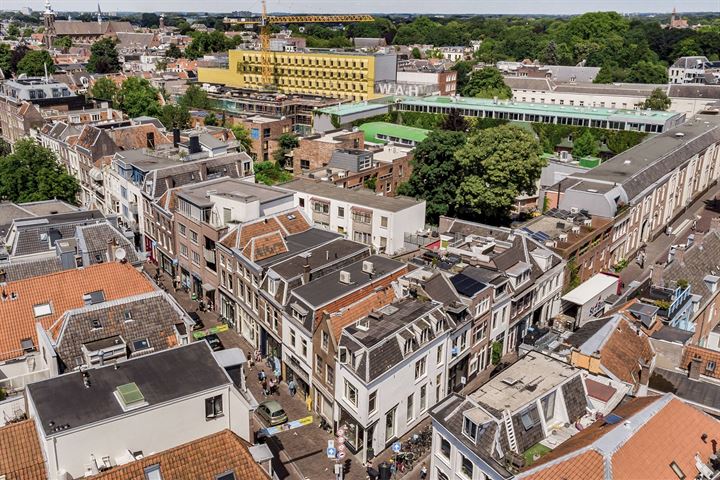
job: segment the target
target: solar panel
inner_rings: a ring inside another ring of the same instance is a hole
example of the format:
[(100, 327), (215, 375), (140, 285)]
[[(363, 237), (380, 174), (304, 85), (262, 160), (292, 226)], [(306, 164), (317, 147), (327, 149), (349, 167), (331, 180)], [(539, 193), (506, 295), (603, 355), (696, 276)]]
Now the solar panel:
[(622, 421), (622, 417), (619, 416), (614, 414), (611, 414), (606, 417), (605, 416), (604, 423), (607, 424), (616, 424)]
[(471, 297), (483, 288), (484, 288), (484, 284), (463, 274), (457, 274), (451, 278), (451, 282), (459, 293), (465, 296)]

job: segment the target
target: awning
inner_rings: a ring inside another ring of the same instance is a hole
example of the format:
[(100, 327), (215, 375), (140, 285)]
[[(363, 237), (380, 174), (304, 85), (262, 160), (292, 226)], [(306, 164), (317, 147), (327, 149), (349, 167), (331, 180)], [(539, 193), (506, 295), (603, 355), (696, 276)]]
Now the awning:
[(215, 291), (215, 287), (212, 285), (208, 283), (203, 283), (202, 286), (203, 291), (207, 292), (206, 293), (210, 292)]

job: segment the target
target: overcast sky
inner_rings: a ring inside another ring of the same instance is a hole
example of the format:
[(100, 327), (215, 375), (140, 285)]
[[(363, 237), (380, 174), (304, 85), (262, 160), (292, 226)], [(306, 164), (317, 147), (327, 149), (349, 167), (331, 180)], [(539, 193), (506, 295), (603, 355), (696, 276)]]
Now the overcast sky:
[[(268, 0), (268, 11), (334, 13), (353, 13), (357, 12), (378, 13), (465, 13), (488, 14), (505, 13), (509, 14), (520, 13), (573, 14), (601, 10), (613, 10), (621, 12), (670, 12), (675, 5), (682, 12), (701, 11), (720, 11), (720, 0), (444, 0)], [(205, 3), (194, 0), (157, 0), (150, 2), (146, 0), (100, 0), (102, 11), (198, 11), (202, 8), (210, 8), (212, 12), (239, 10), (260, 11), (260, 0), (216, 0)], [(55, 11), (74, 10), (96, 10), (96, 0), (50, 0)], [(43, 10), (44, 0), (0, 0), (0, 9), (17, 9), (28, 6), (36, 10)]]

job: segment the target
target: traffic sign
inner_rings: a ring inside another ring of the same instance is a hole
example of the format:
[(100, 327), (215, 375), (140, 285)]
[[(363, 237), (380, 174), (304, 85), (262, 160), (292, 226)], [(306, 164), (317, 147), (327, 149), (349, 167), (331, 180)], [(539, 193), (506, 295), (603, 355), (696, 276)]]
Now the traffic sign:
[(335, 448), (331, 447), (328, 447), (326, 451), (327, 457), (332, 459), (335, 458), (335, 457), (337, 453)]
[(399, 453), (401, 450), (401, 446), (400, 442), (394, 442), (392, 446), (392, 451), (395, 453)]
[(343, 452), (345, 451), (345, 447), (346, 448), (344, 444), (342, 444), (337, 447), (337, 449), (338, 451)]
[(336, 437), (338, 438), (336, 439), (338, 443), (338, 444), (342, 444), (346, 441), (345, 438), (346, 437), (341, 436), (340, 437)]

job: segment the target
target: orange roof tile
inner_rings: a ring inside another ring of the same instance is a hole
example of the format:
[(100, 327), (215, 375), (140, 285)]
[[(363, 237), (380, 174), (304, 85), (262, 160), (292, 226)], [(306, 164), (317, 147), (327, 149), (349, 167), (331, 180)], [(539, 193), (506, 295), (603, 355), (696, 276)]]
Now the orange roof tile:
[(348, 306), (343, 308), (339, 313), (330, 317), (329, 320), (333, 337), (338, 341), (343, 328), (367, 316), (373, 311), (381, 308), (393, 302), (396, 298), (393, 287), (387, 286), (380, 291), (373, 292), (367, 296)]
[(283, 230), (280, 224), (274, 217), (269, 217), (256, 222), (243, 225), (240, 228), (240, 236), (237, 248), (244, 249), (253, 238), (270, 233)]
[(648, 337), (644, 334), (637, 332), (626, 319), (621, 318), (610, 336), (600, 350), (600, 360), (603, 366), (621, 380), (632, 385), (637, 385), (639, 381), (639, 374), (641, 363), (650, 364), (654, 356), (654, 352)]
[[(669, 466), (674, 461), (689, 479), (696, 474), (695, 458), (696, 452), (705, 463), (713, 453), (713, 446), (720, 424), (718, 420), (673, 396), (669, 394), (662, 397), (649, 397), (637, 398), (612, 412), (624, 420), (610, 425), (601, 420), (576, 435), (545, 456), (518, 477), (522, 479), (547, 480), (558, 478), (605, 478), (594, 476), (597, 468), (597, 457), (604, 458), (602, 472), (611, 471), (611, 478), (622, 479), (669, 479), (677, 477)], [(616, 438), (609, 437), (607, 442), (595, 443), (614, 429), (631, 429)], [(648, 410), (645, 419), (636, 417), (640, 413), (653, 408), (658, 411)], [(703, 442), (702, 434), (706, 434), (710, 437)]]
[[(720, 378), (720, 368), (717, 367), (720, 365), (720, 352), (711, 350), (695, 345), (689, 345), (684, 349), (683, 354), (682, 361), (679, 367), (688, 370), (693, 358), (698, 358), (701, 360), (700, 365), (700, 373), (706, 376), (714, 378)], [(708, 362), (714, 362), (714, 366), (709, 367)]]
[(39, 439), (33, 420), (27, 420), (9, 425), (0, 428), (0, 475), (4, 475), (7, 480), (45, 480), (47, 477), (43, 454), (40, 447)]
[(172, 143), (171, 139), (163, 133), (153, 124), (145, 124), (135, 125), (108, 130), (108, 133), (118, 148), (125, 150), (138, 149), (147, 147), (147, 133), (153, 133), (155, 145), (160, 145)]
[[(102, 290), (106, 301), (118, 299), (154, 291), (154, 285), (138, 271), (128, 264), (112, 262), (95, 265), (81, 269), (67, 270), (48, 275), (8, 283), (2, 289), (8, 297), (0, 303), (0, 361), (22, 356), (21, 339), (32, 339), (34, 346), (38, 345), (35, 325), (38, 321), (46, 329), (51, 329), (55, 336), (61, 326), (53, 324), (68, 310), (84, 306), (83, 295), (95, 291)], [(34, 306), (48, 303), (51, 307), (51, 314), (35, 318)], [(13, 294), (18, 297), (12, 300)]]
[(264, 235), (253, 238), (246, 246), (243, 250), (244, 255), (254, 261), (262, 260), (283, 253), (287, 253), (288, 249), (282, 235), (278, 230)]
[(288, 234), (294, 234), (303, 232), (308, 230), (312, 227), (306, 220), (302, 213), (297, 209), (277, 215), (277, 218), (286, 230)]
[(269, 476), (253, 459), (245, 442), (229, 430), (225, 430), (179, 446), (112, 469), (89, 478), (96, 480), (146, 480), (144, 468), (154, 465), (159, 465), (162, 478), (176, 480), (215, 480), (217, 475), (232, 471), (238, 480), (269, 480)]

